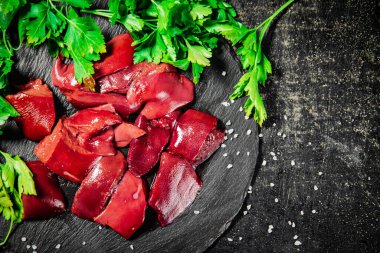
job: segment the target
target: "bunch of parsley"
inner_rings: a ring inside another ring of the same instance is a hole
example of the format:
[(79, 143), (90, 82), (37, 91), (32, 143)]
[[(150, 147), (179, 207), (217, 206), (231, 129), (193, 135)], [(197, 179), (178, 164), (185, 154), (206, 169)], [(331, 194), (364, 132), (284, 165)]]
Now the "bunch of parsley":
[(210, 59), (212, 55), (212, 50), (217, 47), (217, 43), (220, 36), (231, 42), (237, 49), (237, 53), (241, 58), (242, 67), (246, 72), (235, 86), (234, 91), (230, 98), (232, 100), (246, 95), (248, 97), (245, 106), (246, 116), (253, 116), (260, 126), (268, 116), (259, 91), (259, 84), (264, 86), (267, 79), (267, 75), (272, 73), (271, 65), (268, 59), (262, 52), (262, 42), (265, 34), (271, 23), (280, 12), (291, 4), (295, 0), (289, 0), (275, 12), (272, 16), (256, 27), (251, 29), (236, 20), (236, 11), (230, 4), (220, 0), (188, 0), (184, 1), (174, 0), (130, 0), (126, 1), (118, 0), (109, 0), (108, 9), (84, 10), (85, 12), (109, 18), (112, 24), (121, 23), (130, 31), (134, 39), (135, 52), (134, 59), (135, 63), (145, 61), (158, 63), (163, 62), (169, 63), (183, 70), (191, 69), (193, 76), (193, 81), (197, 84), (205, 67), (210, 66)]
[(0, 151), (0, 153), (4, 159), (6, 163), (0, 163), (0, 213), (5, 220), (10, 220), (10, 226), (7, 234), (4, 240), (0, 242), (1, 247), (7, 240), (9, 236), (12, 229), (14, 223), (21, 223), (23, 215), (22, 194), (33, 195), (37, 195), (33, 179), (33, 174), (19, 156), (12, 157), (10, 154)]

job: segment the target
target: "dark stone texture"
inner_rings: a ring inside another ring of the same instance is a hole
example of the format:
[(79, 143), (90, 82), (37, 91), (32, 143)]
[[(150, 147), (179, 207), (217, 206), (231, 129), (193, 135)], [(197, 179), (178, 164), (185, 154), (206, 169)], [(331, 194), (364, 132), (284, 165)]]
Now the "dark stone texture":
[[(230, 229), (206, 252), (380, 252), (380, 231), (379, 122), (380, 88), (379, 65), (380, 48), (379, 23), (379, 2), (374, 0), (350, 1), (344, 0), (320, 1), (298, 1), (276, 22), (266, 40), (266, 51), (274, 65), (274, 73), (263, 91), (269, 115), (269, 119), (261, 130), (260, 151), (255, 177), (252, 182), (253, 192), (249, 194), (242, 209)], [(240, 1), (233, 0), (242, 21), (252, 27), (264, 19), (283, 2), (274, 0)], [(247, 215), (243, 214), (249, 204), (253, 205)], [(275, 152), (278, 160), (273, 160), (271, 152)], [(272, 233), (268, 233), (268, 225), (273, 225)], [(279, 137), (277, 133), (286, 134), (286, 138)], [(294, 222), (295, 227), (289, 226), (288, 221)], [(298, 246), (294, 244), (298, 239), (302, 244)], [(266, 167), (262, 165), (263, 160), (267, 161)], [(296, 165), (291, 166), (292, 159)]]

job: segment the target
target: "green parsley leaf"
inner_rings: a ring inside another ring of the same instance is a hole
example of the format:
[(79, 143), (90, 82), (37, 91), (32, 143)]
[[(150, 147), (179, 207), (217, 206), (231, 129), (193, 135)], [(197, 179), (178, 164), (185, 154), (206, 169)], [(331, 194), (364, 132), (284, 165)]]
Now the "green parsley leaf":
[(201, 4), (196, 3), (192, 5), (192, 9), (191, 9), (190, 13), (193, 19), (194, 20), (199, 19), (203, 19), (203, 18), (212, 14), (212, 10), (210, 6), (203, 5)]
[(205, 66), (210, 66), (210, 59), (212, 55), (212, 52), (206, 48), (202, 46), (198, 46), (196, 45), (192, 46), (191, 44), (186, 41), (186, 45), (188, 49), (188, 58), (190, 62), (200, 64), (198, 65)]
[(89, 8), (92, 4), (93, 0), (62, 0), (62, 2), (65, 2), (74, 7), (85, 9), (85, 8)]

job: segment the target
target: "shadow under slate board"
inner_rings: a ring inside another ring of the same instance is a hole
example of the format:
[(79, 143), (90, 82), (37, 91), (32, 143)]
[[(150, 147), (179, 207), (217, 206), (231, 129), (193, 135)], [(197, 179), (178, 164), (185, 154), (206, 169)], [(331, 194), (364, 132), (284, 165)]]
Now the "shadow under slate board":
[[(191, 206), (169, 226), (163, 228), (159, 227), (155, 214), (151, 209), (147, 210), (145, 223), (129, 241), (109, 228), (99, 226), (99, 224), (78, 218), (68, 211), (59, 217), (41, 221), (27, 221), (22, 223), (15, 228), (2, 252), (27, 252), (27, 245), (37, 245), (37, 252), (54, 252), (56, 245), (60, 244), (59, 252), (128, 252), (133, 244), (133, 252), (201, 252), (206, 250), (228, 227), (235, 216), (241, 208), (254, 173), (258, 151), (258, 133), (257, 126), (253, 119), (245, 120), (244, 113), (239, 111), (243, 101), (237, 101), (229, 106), (223, 106), (222, 102), (227, 101), (233, 86), (242, 75), (239, 62), (229, 45), (223, 44), (215, 51), (211, 67), (206, 69), (200, 82), (196, 87), (196, 101), (190, 106), (194, 108), (209, 112), (219, 118), (225, 127), (234, 130), (233, 134), (228, 135), (229, 139), (225, 141), (226, 147), (220, 149), (209, 159), (198, 168), (197, 172), (203, 182), (203, 188)], [(53, 60), (45, 47), (33, 48), (25, 47), (17, 52), (13, 79), (20, 83), (33, 78), (42, 78), (52, 89), (55, 95), (56, 108), (59, 117), (65, 114), (71, 115), (75, 110), (65, 99), (63, 95), (51, 84), (51, 71)], [(37, 160), (32, 151), (37, 143), (26, 140), (13, 122), (4, 128), (4, 134), (0, 140), (0, 148), (7, 152), (20, 155), (25, 160)], [(107, 40), (117, 34), (125, 32), (121, 26), (110, 26), (106, 19), (96, 18)], [(78, 185), (60, 178), (60, 183), (70, 207)], [(0, 222), (3, 237), (8, 223)], [(230, 127), (225, 125), (229, 120), (233, 123)], [(252, 129), (252, 134), (246, 135), (248, 129)], [(27, 237), (26, 242), (22, 242), (21, 237)], [(228, 169), (227, 164), (233, 164), (232, 168)], [(226, 71), (227, 75), (223, 76), (222, 71)], [(240, 135), (234, 139), (234, 134)], [(201, 213), (195, 214), (195, 209)], [(228, 154), (225, 158), (224, 153)]]

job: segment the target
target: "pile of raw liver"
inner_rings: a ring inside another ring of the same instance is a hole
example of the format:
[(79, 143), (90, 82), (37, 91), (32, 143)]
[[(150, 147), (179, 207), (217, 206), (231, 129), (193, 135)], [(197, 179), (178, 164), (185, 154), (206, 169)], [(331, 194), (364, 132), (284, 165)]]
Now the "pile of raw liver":
[[(184, 211), (193, 201), (201, 188), (202, 184), (194, 169), (209, 157), (220, 145), (224, 139), (224, 131), (219, 129), (217, 118), (207, 113), (191, 109), (180, 111), (182, 107), (193, 101), (194, 95), (194, 85), (189, 79), (177, 72), (173, 66), (166, 64), (157, 65), (145, 62), (133, 64), (133, 50), (131, 37), (127, 33), (115, 37), (107, 43), (107, 52), (100, 61), (94, 64), (95, 72), (94, 77), (95, 87), (90, 79), (86, 85), (79, 85), (74, 76), (73, 65), (64, 63), (64, 59), (59, 57), (54, 64), (52, 72), (53, 83), (79, 111), (69, 117), (61, 117), (50, 135), (55, 117), (52, 93), (39, 80), (25, 86), (31, 90), (35, 86), (45, 92), (30, 92), (24, 90), (8, 99), (22, 115), (17, 120), (26, 137), (37, 141), (46, 136), (35, 148), (35, 154), (49, 170), (66, 179), (81, 184), (75, 196), (71, 211), (79, 217), (107, 225), (128, 239), (144, 222), (145, 210), (149, 204), (157, 213), (160, 225), (164, 226), (170, 223)], [(159, 165), (154, 181), (149, 189), (143, 176), (151, 171)], [(129, 146), (128, 154), (126, 158), (118, 148)], [(32, 105), (34, 113), (28, 108), (23, 111), (23, 103)], [(130, 122), (130, 115), (138, 115), (134, 123)], [(94, 88), (95, 92), (90, 90), (86, 87)], [(29, 129), (38, 129), (37, 133)]]

